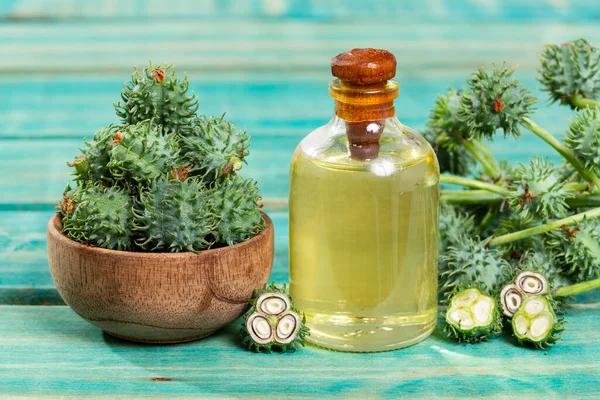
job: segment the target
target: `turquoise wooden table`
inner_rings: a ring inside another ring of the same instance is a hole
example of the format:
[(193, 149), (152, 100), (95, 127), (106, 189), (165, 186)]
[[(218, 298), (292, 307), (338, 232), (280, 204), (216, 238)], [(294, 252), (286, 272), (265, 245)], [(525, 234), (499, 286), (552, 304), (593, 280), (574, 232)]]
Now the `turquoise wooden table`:
[[(0, 9), (0, 398), (112, 397), (297, 397), (301, 396), (386, 397), (600, 398), (600, 293), (590, 293), (572, 308), (563, 341), (547, 352), (516, 347), (510, 338), (502, 337), (477, 346), (448, 342), (438, 329), (431, 338), (409, 349), (386, 353), (358, 355), (330, 352), (310, 347), (291, 355), (258, 355), (243, 351), (237, 339), (238, 322), (206, 340), (181, 345), (163, 346), (138, 345), (111, 338), (79, 318), (63, 304), (54, 287), (47, 266), (45, 228), (69, 176), (65, 161), (72, 159), (83, 137), (91, 137), (96, 129), (116, 120), (111, 106), (134, 65), (143, 65), (148, 61), (175, 63), (180, 71), (188, 71), (202, 113), (220, 115), (226, 110), (229, 118), (248, 128), (253, 139), (247, 174), (258, 178), (267, 209), (276, 224), (276, 252), (272, 280), (287, 282), (287, 166), (294, 147), (305, 134), (328, 120), (334, 106), (327, 93), (330, 57), (353, 47), (383, 47), (397, 54), (401, 96), (397, 103), (398, 116), (406, 125), (422, 128), (437, 93), (445, 91), (449, 85), (460, 86), (474, 68), (504, 61), (521, 67), (516, 75), (543, 100), (535, 79), (538, 54), (544, 43), (558, 43), (582, 36), (599, 46), (600, 5), (588, 0), (528, 0), (320, 1), (282, 0), (202, 1), (180, 0), (161, 1), (3, 0)], [(532, 135), (525, 135), (516, 145), (511, 141), (498, 141), (491, 146), (498, 157), (518, 161), (534, 154), (556, 156)], [(559, 137), (566, 129), (571, 111), (557, 106), (541, 107), (536, 119)]]

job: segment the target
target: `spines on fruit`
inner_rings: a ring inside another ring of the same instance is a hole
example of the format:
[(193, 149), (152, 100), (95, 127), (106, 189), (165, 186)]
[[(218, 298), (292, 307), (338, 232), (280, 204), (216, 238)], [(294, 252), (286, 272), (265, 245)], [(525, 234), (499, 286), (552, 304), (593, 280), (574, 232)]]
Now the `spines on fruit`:
[(241, 169), (247, 155), (250, 144), (250, 139), (245, 130), (241, 131), (232, 123), (224, 119), (224, 115), (219, 118), (201, 116), (195, 119), (191, 131), (181, 136), (181, 154), (184, 161), (192, 166), (190, 173), (196, 176), (201, 176), (205, 182), (214, 182), (220, 177), (226, 177)]
[(209, 248), (212, 243), (210, 236), (216, 225), (216, 217), (212, 214), (209, 202), (209, 191), (200, 183), (193, 179), (182, 180), (155, 180), (149, 190), (142, 192), (134, 207), (133, 229), (136, 236), (136, 244), (145, 250), (156, 251), (169, 251), (173, 252), (184, 251), (199, 251)]
[(212, 212), (216, 215), (218, 223), (214, 233), (216, 241), (221, 244), (230, 245), (242, 242), (254, 236), (264, 228), (264, 222), (260, 210), (262, 206), (260, 203), (261, 198), (255, 181), (251, 179), (244, 179), (238, 175), (234, 175), (216, 184), (211, 190), (210, 200)]
[(156, 124), (161, 126), (165, 133), (172, 133), (176, 132), (183, 133), (189, 131), (198, 106), (198, 100), (195, 94), (188, 94), (188, 78), (185, 74), (183, 80), (177, 79), (173, 65), (155, 65), (151, 63), (141, 71), (135, 68), (131, 81), (125, 83), (121, 96), (122, 100), (115, 105), (116, 112), (124, 125), (136, 124), (144, 120), (153, 119)]
[(69, 238), (84, 244), (116, 250), (130, 250), (132, 246), (131, 222), (132, 218), (132, 201), (128, 192), (124, 189), (120, 189), (115, 187), (107, 188), (98, 183), (84, 185), (72, 190), (69, 187), (63, 196), (63, 202), (59, 206), (62, 215), (63, 231)]
[(160, 131), (160, 127), (154, 124), (152, 120), (146, 120), (120, 130), (113, 135), (109, 147), (110, 162), (108, 164), (109, 170), (116, 180), (125, 185), (135, 186), (140, 185), (147, 187), (155, 180), (162, 177), (166, 177), (167, 173), (177, 164), (178, 146), (173, 135), (163, 135)]

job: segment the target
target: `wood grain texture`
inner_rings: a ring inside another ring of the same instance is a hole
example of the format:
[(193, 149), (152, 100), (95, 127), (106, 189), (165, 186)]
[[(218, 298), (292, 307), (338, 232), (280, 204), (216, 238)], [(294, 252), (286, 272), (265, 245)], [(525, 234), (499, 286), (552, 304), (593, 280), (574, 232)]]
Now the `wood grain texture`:
[[(10, 104), (0, 104), (0, 187), (6, 188), (0, 195), (0, 207), (13, 209), (18, 205), (46, 204), (50, 207), (58, 200), (70, 176), (66, 162), (78, 155), (84, 137), (91, 138), (96, 130), (113, 122), (117, 122), (112, 105), (120, 89), (119, 81), (81, 78), (76, 80), (64, 78), (57, 81), (24, 81), (0, 84), (13, 94)], [(327, 122), (333, 113), (333, 101), (327, 93), (327, 76), (323, 81), (285, 82), (236, 82), (208, 84), (200, 83), (192, 87), (200, 96), (201, 112), (211, 115), (221, 115), (224, 110), (230, 110), (226, 116), (247, 129), (253, 139), (248, 162), (241, 173), (257, 179), (262, 194), (268, 201), (286, 198), (288, 189), (288, 165), (293, 151), (299, 141), (313, 129)], [(401, 81), (401, 95), (395, 104), (400, 121), (419, 130), (424, 125), (437, 94), (445, 91), (450, 84), (460, 87), (466, 76), (449, 80), (423, 77)], [(528, 160), (534, 147), (537, 155), (558, 158), (553, 150), (534, 135), (525, 133), (516, 146), (514, 140), (498, 137), (491, 147), (495, 154), (512, 162)], [(557, 136), (562, 136), (568, 127), (569, 118), (574, 113), (567, 108), (558, 106), (544, 107), (543, 103), (547, 96), (536, 89), (535, 94), (540, 97), (540, 109), (536, 116), (536, 121)], [(533, 76), (524, 75), (525, 84), (532, 89), (538, 86)], [(32, 107), (39, 111), (28, 117), (27, 110)]]
[(510, 21), (559, 19), (572, 20), (581, 20), (594, 19), (600, 15), (593, 1), (585, 0), (558, 1), (554, 0), (507, 0), (501, 1), (443, 0), (427, 0), (417, 3), (410, 1), (384, 0), (348, 1), (330, 0), (309, 1), (287, 0), (257, 0), (213, 1), (173, 0), (167, 3), (159, 0), (105, 0), (101, 2), (90, 2), (78, 0), (5, 0), (0, 3), (0, 16), (10, 20), (113, 19), (157, 19), (217, 17), (232, 16), (271, 19), (277, 18), (329, 20), (343, 18), (359, 18), (366, 14), (381, 18), (397, 18), (401, 16), (409, 20), (417, 18), (429, 21), (460, 20), (495, 20)]
[(139, 396), (158, 398), (238, 397), (243, 398), (335, 397), (374, 398), (455, 398), (468, 399), (483, 398), (580, 399), (597, 398), (600, 381), (600, 334), (600, 303), (573, 308), (561, 343), (547, 351), (538, 351), (516, 346), (510, 337), (501, 337), (477, 345), (457, 344), (446, 339), (438, 328), (430, 338), (418, 345), (394, 352), (363, 354), (338, 353), (311, 347), (300, 349), (296, 354), (255, 354), (242, 350), (238, 337), (240, 321), (235, 322), (215, 335), (197, 342), (172, 346), (138, 345), (112, 338), (79, 318), (68, 307), (44, 307), (0, 306), (0, 393), (7, 397), (19, 395), (34, 398), (66, 396), (81, 398), (107, 396), (114, 398), (131, 398)]
[(78, 315), (112, 335), (133, 341), (153, 343), (175, 343), (189, 341), (208, 336), (243, 314), (254, 291), (263, 287), (270, 276), (274, 251), (274, 234), (272, 220), (264, 213), (265, 229), (253, 238), (235, 245), (203, 251), (198, 253), (150, 253), (117, 251), (91, 247), (71, 240), (62, 233), (62, 224), (59, 215), (55, 214), (49, 222), (47, 232), (49, 265), (54, 282), (62, 298)]
[[(265, 0), (213, 1), (177, 0), (8, 0), (0, 1), (0, 128), (0, 304), (57, 304), (60, 300), (49, 274), (45, 234), (46, 224), (69, 177), (65, 162), (75, 155), (83, 137), (91, 138), (95, 130), (115, 121), (112, 105), (134, 65), (143, 66), (148, 61), (176, 63), (178, 70), (190, 72), (191, 87), (199, 96), (201, 113), (227, 116), (254, 136), (246, 175), (256, 177), (267, 204), (275, 226), (275, 259), (271, 279), (281, 283), (288, 281), (287, 214), (283, 200), (287, 197), (287, 170), (292, 151), (302, 136), (330, 119), (334, 104), (327, 94), (330, 57), (354, 47), (384, 47), (396, 53), (401, 94), (396, 104), (399, 118), (410, 127), (422, 128), (437, 94), (451, 86), (460, 87), (474, 68), (504, 61), (521, 67), (516, 74), (541, 100), (535, 120), (558, 137), (565, 133), (571, 111), (557, 106), (548, 107), (535, 79), (539, 53), (545, 43), (558, 43), (582, 36), (600, 45), (600, 6), (591, 0), (425, 0), (420, 2), (392, 0), (341, 1)], [(137, 345), (107, 336), (65, 307), (0, 306), (0, 398), (132, 398), (138, 396), (161, 398), (236, 397), (249, 398), (279, 397), (528, 398), (597, 398), (600, 381), (600, 291), (583, 295), (569, 315), (563, 342), (545, 353), (513, 346), (512, 340), (503, 337), (477, 346), (459, 345), (445, 340), (439, 331), (423, 343), (399, 352), (358, 355), (329, 352), (310, 347), (290, 356), (256, 355), (241, 351), (237, 338), (238, 322), (199, 342), (173, 346)], [(532, 134), (517, 141), (499, 139), (491, 146), (496, 156), (517, 162), (534, 155), (556, 155)]]
[(468, 71), (476, 66), (506, 61), (520, 65), (523, 69), (534, 70), (538, 65), (538, 54), (546, 43), (560, 43), (583, 36), (592, 42), (599, 42), (600, 36), (594, 21), (573, 21), (548, 20), (541, 24), (473, 20), (469, 22), (448, 20), (430, 24), (401, 16), (377, 19), (377, 26), (352, 19), (333, 20), (328, 22), (309, 20), (268, 20), (229, 17), (199, 20), (192, 19), (166, 20), (129, 20), (125, 23), (118, 19), (83, 21), (66, 20), (60, 23), (37, 21), (7, 22), (0, 25), (0, 53), (12, 55), (0, 59), (0, 72), (14, 74), (34, 74), (48, 72), (55, 74), (88, 73), (128, 73), (133, 65), (144, 65), (150, 59), (156, 62), (174, 63), (184, 71), (205, 73), (218, 71), (243, 75), (251, 71), (287, 71), (288, 75), (327, 74), (332, 56), (355, 47), (372, 47), (388, 49), (397, 56), (398, 69), (410, 73), (424, 68), (445, 72)]
[[(113, 103), (118, 101), (124, 82), (131, 77), (130, 65), (126, 72), (104, 76), (92, 75), (59, 76), (51, 75), (0, 77), (0, 90), (5, 101), (0, 102), (0, 139), (21, 140), (44, 139), (91, 138), (96, 130), (120, 121), (116, 118)], [(317, 76), (303, 78), (292, 72), (269, 77), (255, 74), (235, 78), (217, 73), (190, 73), (190, 90), (198, 95), (200, 103), (199, 112), (208, 115), (220, 116), (226, 112), (226, 117), (242, 128), (247, 128), (251, 137), (266, 136), (304, 136), (313, 129), (327, 122), (333, 114), (333, 101), (328, 93), (328, 84), (331, 78), (330, 72), (325, 71)], [(417, 71), (399, 70), (400, 95), (396, 102), (398, 116), (405, 124), (418, 129), (425, 124), (437, 95), (446, 91), (451, 86), (458, 88), (464, 86), (468, 77), (478, 67), (484, 65), (489, 68), (491, 64), (482, 64), (475, 62), (463, 71), (441, 76), (427, 69)], [(548, 95), (540, 91), (535, 71), (520, 69), (514, 75), (540, 99), (538, 114), (541, 124), (548, 125), (553, 132), (559, 134), (563, 131), (552, 123), (566, 121), (570, 110), (558, 106), (546, 107)], [(510, 60), (508, 65), (516, 65), (517, 61)], [(182, 73), (187, 69), (178, 68)]]

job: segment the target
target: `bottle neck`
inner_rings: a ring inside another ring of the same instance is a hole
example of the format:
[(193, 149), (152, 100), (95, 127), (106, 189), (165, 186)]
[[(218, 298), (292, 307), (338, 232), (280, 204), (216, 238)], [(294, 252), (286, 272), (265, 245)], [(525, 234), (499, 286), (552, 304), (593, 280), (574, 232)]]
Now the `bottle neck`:
[(329, 89), (331, 95), (335, 101), (335, 114), (346, 123), (346, 132), (349, 143), (349, 154), (351, 158), (358, 160), (371, 160), (378, 157), (379, 149), (379, 141), (384, 128), (384, 120), (395, 116), (394, 99), (399, 95), (399, 85), (394, 81), (366, 86), (351, 85), (336, 79), (331, 82)]
[(399, 95), (399, 86), (397, 82), (390, 80), (384, 83), (362, 86), (349, 84), (338, 79), (334, 79), (330, 84), (329, 89), (330, 95), (335, 99), (335, 112), (337, 116), (346, 121), (353, 122), (361, 122), (386, 119), (395, 116), (394, 101)]

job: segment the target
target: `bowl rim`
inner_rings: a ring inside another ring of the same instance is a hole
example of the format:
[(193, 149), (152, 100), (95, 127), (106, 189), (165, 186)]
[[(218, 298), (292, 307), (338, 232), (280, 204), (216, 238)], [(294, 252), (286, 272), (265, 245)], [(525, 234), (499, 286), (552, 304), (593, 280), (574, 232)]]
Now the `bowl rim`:
[(98, 255), (117, 256), (144, 259), (159, 259), (167, 257), (172, 259), (187, 258), (193, 256), (218, 256), (219, 253), (223, 253), (238, 250), (255, 245), (255, 243), (272, 234), (274, 230), (273, 222), (267, 214), (261, 211), (261, 215), (265, 222), (265, 226), (263, 230), (253, 237), (243, 242), (223, 247), (211, 249), (203, 250), (197, 253), (189, 251), (181, 252), (139, 252), (107, 249), (80, 243), (67, 237), (62, 230), (62, 221), (59, 212), (55, 213), (48, 222), (47, 231), (48, 236), (52, 236), (55, 242), (59, 243), (63, 246), (72, 248), (78, 251), (83, 252), (94, 253)]

